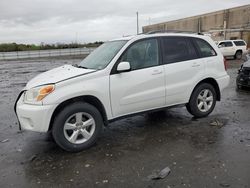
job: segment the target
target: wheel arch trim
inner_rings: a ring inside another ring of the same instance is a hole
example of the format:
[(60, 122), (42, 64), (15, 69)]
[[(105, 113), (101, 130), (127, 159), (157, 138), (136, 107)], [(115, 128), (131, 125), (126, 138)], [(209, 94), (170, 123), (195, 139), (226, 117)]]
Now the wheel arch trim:
[(53, 126), (54, 120), (56, 116), (66, 105), (71, 104), (75, 102), (85, 102), (90, 104), (96, 107), (99, 112), (101, 113), (105, 127), (108, 123), (108, 120), (106, 110), (104, 106), (100, 100), (96, 97), (91, 95), (84, 95), (82, 96), (74, 97), (66, 100), (57, 105), (57, 106), (53, 112), (52, 116), (51, 117), (48, 131), (50, 131), (51, 130)]
[(207, 83), (212, 85), (214, 88), (216, 92), (216, 100), (219, 101), (221, 100), (221, 94), (220, 90), (219, 85), (215, 79), (211, 77), (207, 77), (209, 78), (206, 78), (198, 82), (192, 90), (191, 94), (189, 98), (189, 101), (195, 89), (198, 86), (203, 83)]

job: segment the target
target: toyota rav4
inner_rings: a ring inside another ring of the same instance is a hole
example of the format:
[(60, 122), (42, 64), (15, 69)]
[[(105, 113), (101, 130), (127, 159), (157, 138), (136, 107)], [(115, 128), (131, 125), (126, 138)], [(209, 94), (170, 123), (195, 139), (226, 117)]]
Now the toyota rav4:
[(201, 35), (177, 33), (158, 33), (153, 34), (144, 34), (112, 40), (104, 43), (77, 65), (64, 65), (41, 74), (29, 81), (18, 97), (15, 106), (15, 110), (19, 121), (20, 129), (41, 132), (51, 131), (56, 143), (65, 150), (75, 152), (88, 148), (96, 142), (104, 126), (110, 122), (130, 115), (180, 105), (185, 105), (189, 113), (198, 118), (204, 117), (210, 114), (213, 110), (217, 101), (221, 100), (221, 92), (229, 83), (229, 78), (223, 56), (218, 48), (210, 37)]

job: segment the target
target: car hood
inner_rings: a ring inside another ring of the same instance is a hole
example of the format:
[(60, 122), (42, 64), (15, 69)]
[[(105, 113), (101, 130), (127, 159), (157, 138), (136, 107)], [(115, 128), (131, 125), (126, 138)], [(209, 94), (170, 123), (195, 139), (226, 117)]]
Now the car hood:
[(65, 80), (75, 77), (87, 74), (88, 73), (94, 72), (96, 71), (92, 69), (88, 69), (78, 68), (71, 65), (63, 65), (65, 66), (58, 67), (45, 72), (38, 75), (29, 81), (26, 86), (25, 89), (29, 89), (34, 87), (47, 84), (51, 84), (59, 82)]
[(250, 68), (250, 58), (248, 61), (244, 62), (243, 67), (246, 68)]

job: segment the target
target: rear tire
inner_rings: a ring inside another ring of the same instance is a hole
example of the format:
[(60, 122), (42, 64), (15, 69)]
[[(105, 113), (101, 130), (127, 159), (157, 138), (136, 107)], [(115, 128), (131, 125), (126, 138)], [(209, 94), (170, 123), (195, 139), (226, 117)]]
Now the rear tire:
[(70, 152), (77, 152), (81, 151), (90, 147), (96, 143), (97, 139), (102, 131), (103, 125), (103, 121), (102, 117), (100, 113), (94, 106), (87, 103), (81, 102), (76, 102), (67, 106), (60, 111), (55, 118), (52, 129), (52, 132), (55, 142), (63, 149)]
[(234, 57), (236, 58), (234, 59), (240, 60), (242, 57), (242, 52), (241, 51), (237, 51)]
[(189, 113), (193, 115), (194, 117), (199, 118), (208, 116), (213, 110), (215, 106), (216, 102), (216, 93), (214, 88), (211, 84), (205, 83), (201, 83), (195, 88), (190, 98), (189, 102), (186, 106), (187, 109)]

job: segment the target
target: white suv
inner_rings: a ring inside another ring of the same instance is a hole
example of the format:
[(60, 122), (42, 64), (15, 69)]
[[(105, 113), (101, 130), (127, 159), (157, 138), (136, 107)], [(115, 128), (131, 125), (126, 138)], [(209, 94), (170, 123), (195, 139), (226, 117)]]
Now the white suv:
[(243, 40), (223, 40), (225, 41), (220, 41), (218, 42), (218, 46), (220, 50), (225, 57), (232, 56), (236, 59), (241, 59), (242, 57), (242, 55), (244, 55), (248, 52), (247, 49), (247, 45), (245, 41)]
[(102, 130), (103, 126), (114, 120), (130, 115), (177, 105), (186, 105), (188, 111), (197, 118), (206, 116), (212, 112), (217, 101), (221, 100), (221, 92), (229, 83), (229, 77), (227, 73), (223, 56), (213, 41), (207, 36), (188, 34), (161, 33), (140, 35), (112, 40), (103, 44), (76, 66), (65, 65), (41, 74), (29, 81), (17, 99), (15, 110), (20, 123), (20, 129), (42, 132), (51, 131), (56, 143), (65, 150), (75, 152), (88, 148), (95, 143)]

